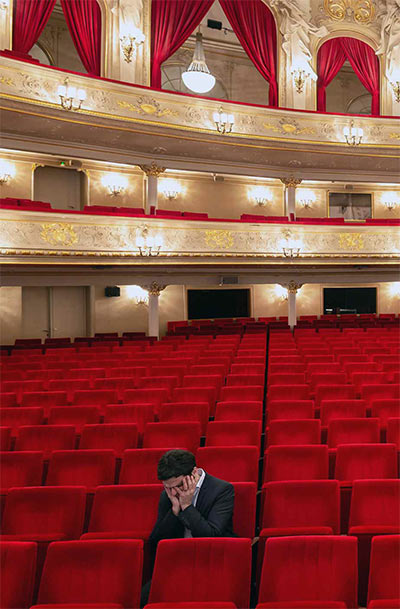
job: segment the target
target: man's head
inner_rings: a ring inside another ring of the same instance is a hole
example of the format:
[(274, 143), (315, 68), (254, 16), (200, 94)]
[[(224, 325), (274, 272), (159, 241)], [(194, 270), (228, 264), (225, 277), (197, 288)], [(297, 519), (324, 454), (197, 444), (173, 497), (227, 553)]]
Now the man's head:
[(160, 458), (157, 471), (159, 480), (163, 481), (164, 487), (172, 490), (181, 487), (185, 476), (195, 475), (198, 478), (198, 472), (194, 455), (187, 450), (175, 449), (167, 452)]

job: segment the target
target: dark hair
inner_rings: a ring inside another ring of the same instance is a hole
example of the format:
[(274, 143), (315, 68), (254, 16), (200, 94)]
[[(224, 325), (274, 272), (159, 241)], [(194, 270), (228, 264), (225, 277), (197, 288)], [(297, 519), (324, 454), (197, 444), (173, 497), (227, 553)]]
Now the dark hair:
[(174, 477), (190, 475), (194, 467), (196, 467), (196, 463), (194, 455), (190, 451), (179, 449), (168, 450), (160, 459), (157, 468), (158, 479), (162, 481)]

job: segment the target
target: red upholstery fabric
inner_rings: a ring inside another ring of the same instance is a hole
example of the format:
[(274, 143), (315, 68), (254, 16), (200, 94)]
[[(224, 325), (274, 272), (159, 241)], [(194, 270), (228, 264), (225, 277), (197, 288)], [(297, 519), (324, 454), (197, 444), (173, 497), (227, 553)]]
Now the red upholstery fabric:
[(100, 411), (98, 407), (94, 406), (67, 406), (65, 407), (50, 408), (48, 419), (48, 423), (54, 425), (73, 425), (77, 434), (81, 434), (84, 424), (95, 424), (100, 422)]
[(143, 434), (145, 426), (148, 422), (154, 421), (154, 407), (150, 404), (125, 404), (121, 405), (115, 404), (111, 404), (104, 407), (104, 423), (124, 424), (127, 423), (135, 423), (137, 426), (139, 434)]
[(371, 384), (369, 385), (363, 385), (361, 388), (361, 397), (366, 400), (371, 405), (373, 401), (380, 401), (390, 399), (400, 399), (400, 385), (390, 384)]
[(73, 403), (77, 405), (90, 405), (105, 406), (106, 404), (110, 404), (118, 402), (118, 396), (116, 390), (79, 390), (75, 392), (73, 398)]
[(264, 390), (263, 386), (247, 386), (239, 387), (235, 386), (229, 387), (226, 386), (221, 388), (220, 401), (263, 401), (263, 396)]
[(1, 409), (8, 407), (13, 407), (17, 406), (17, 394), (15, 393), (9, 392), (7, 393), (3, 392), (1, 393), (0, 394), (0, 405)]
[(181, 421), (179, 422), (188, 421), (192, 421), (199, 422), (201, 427), (201, 435), (204, 436), (206, 432), (210, 409), (209, 403), (205, 402), (184, 403), (176, 402), (174, 403), (168, 403), (161, 405), (159, 412), (159, 421), (164, 422)]
[(267, 446), (276, 445), (296, 445), (317, 444), (321, 444), (321, 424), (319, 420), (315, 419), (294, 419), (292, 420), (274, 420), (270, 422), (266, 431), (267, 435)]
[(276, 419), (286, 420), (287, 419), (314, 419), (314, 400), (303, 400), (299, 399), (289, 400), (283, 399), (281, 400), (269, 400), (266, 414), (268, 421)]
[(226, 378), (226, 386), (244, 386), (248, 385), (257, 386), (264, 386), (264, 374), (229, 374)]
[(341, 444), (379, 443), (380, 439), (379, 420), (375, 418), (349, 418), (345, 419), (332, 419), (328, 425), (328, 447), (335, 448)]
[(253, 482), (233, 482), (234, 490), (234, 502), (233, 525), (233, 531), (238, 537), (245, 538), (253, 538), (255, 534), (256, 516), (256, 505), (257, 485)]
[(349, 399), (351, 400), (322, 400), (320, 406), (320, 416), (322, 427), (327, 427), (330, 421), (335, 419), (354, 418), (361, 418), (366, 416), (366, 410), (367, 406), (364, 400)]
[(11, 428), (9, 427), (1, 426), (0, 429), (0, 447), (2, 451), (8, 451), (10, 446), (11, 436)]
[(72, 450), (75, 446), (75, 430), (74, 426), (68, 425), (39, 425), (37, 426), (25, 426), (20, 429), (15, 445), (15, 450), (22, 451), (42, 451), (44, 459), (48, 459), (54, 450)]
[(250, 445), (259, 446), (261, 437), (261, 421), (251, 421), (213, 421), (208, 423), (206, 437), (206, 446), (248, 446)]
[[(191, 538), (187, 539), (167, 540), (159, 541), (149, 599), (150, 603), (160, 602), (205, 601), (232, 601), (239, 608), (249, 607), (250, 580), (251, 570), (251, 539), (229, 538)], [(175, 578), (168, 577), (170, 566), (173, 565)], [(214, 577), (210, 578), (209, 573), (214, 573)]]
[(1, 408), (1, 424), (11, 428), (11, 436), (17, 436), (19, 427), (29, 425), (40, 425), (43, 421), (43, 408), (24, 408), (20, 407), (18, 408), (13, 407), (9, 408)]
[(41, 581), (38, 600), (39, 604), (72, 603), (79, 603), (77, 607), (84, 607), (84, 603), (103, 603), (107, 607), (109, 603), (114, 603), (126, 609), (139, 609), (143, 559), (143, 542), (139, 540), (94, 540), (88, 541), (63, 542), (51, 544), (48, 550)]
[(9, 488), (15, 487), (34, 486), (41, 486), (43, 467), (43, 455), (41, 452), (17, 451), (8, 451), (1, 454), (1, 474), (0, 481), (1, 493), (7, 492)]
[(112, 449), (115, 453), (117, 457), (121, 458), (124, 450), (130, 448), (136, 448), (138, 443), (138, 430), (136, 424), (102, 424), (86, 425), (82, 428), (82, 432), (79, 445), (79, 449)]
[[(400, 606), (400, 585), (399, 581), (400, 563), (400, 535), (390, 535), (386, 536), (373, 537), (371, 545), (371, 553), (368, 595), (368, 608), (386, 606), (378, 604), (371, 604), (375, 601), (388, 601), (386, 607), (394, 609)], [(392, 599), (391, 604), (388, 603)]]
[(158, 462), (161, 457), (168, 449), (164, 448), (144, 448), (140, 449), (125, 450), (123, 454), (121, 471), (120, 472), (119, 483), (127, 485), (138, 484), (158, 484), (157, 471)]
[(331, 536), (299, 536), (286, 538), (271, 538), (267, 540), (260, 585), (259, 602), (302, 601), (320, 601), (320, 607), (324, 607), (324, 601), (340, 601), (345, 603), (348, 608), (357, 607), (357, 540), (351, 537)]
[(395, 398), (396, 399), (384, 399), (374, 400), (370, 403), (371, 407), (371, 416), (379, 418), (380, 423), (381, 427), (386, 428), (388, 423), (388, 419), (395, 417), (400, 417), (400, 400)]
[(81, 539), (107, 538), (116, 538), (147, 539), (151, 532), (157, 519), (158, 506), (162, 487), (160, 483), (153, 485), (133, 485), (99, 486), (96, 490), (87, 534), (82, 535)]
[(365, 533), (374, 534), (395, 533), (400, 532), (400, 480), (374, 480), (355, 480), (353, 484), (349, 524), (349, 534)]
[(266, 452), (264, 460), (264, 473), (263, 482), (278, 480), (320, 480), (328, 478), (328, 448), (324, 445), (306, 445), (302, 446), (270, 446)]
[(267, 399), (268, 407), (272, 400), (308, 400), (310, 396), (309, 386), (305, 384), (299, 385), (273, 385), (268, 387)]
[(200, 445), (201, 427), (199, 422), (162, 422), (160, 423), (148, 423), (145, 428), (143, 443), (143, 448), (165, 448), (169, 449), (176, 448), (184, 448), (194, 453)]
[(268, 385), (301, 385), (305, 384), (305, 373), (273, 373), (268, 375)]
[(31, 541), (46, 541), (78, 538), (82, 532), (86, 498), (84, 487), (65, 487), (42, 487), (14, 488), (10, 490), (7, 496), (3, 518), (2, 535), (8, 537), (12, 536)]
[(73, 485), (84, 486), (91, 491), (98, 485), (113, 484), (115, 473), (115, 453), (111, 450), (76, 450), (74, 451), (54, 451), (50, 459), (46, 482), (46, 485), (55, 486), (71, 486)]
[(386, 438), (388, 443), (391, 443), (396, 445), (398, 451), (400, 451), (400, 417), (395, 418), (387, 418), (387, 433)]
[(316, 406), (320, 406), (321, 402), (324, 400), (339, 400), (355, 399), (356, 397), (355, 388), (351, 385), (318, 385), (315, 390), (315, 398)]
[(346, 609), (346, 603), (338, 601), (290, 601), (276, 602), (277, 601), (269, 603), (258, 603), (255, 609)]
[(9, 609), (13, 608), (26, 609), (30, 607), (32, 600), (36, 562), (37, 547), (35, 543), (31, 542), (2, 542), (0, 545), (0, 606), (4, 609)]
[(196, 454), (196, 458), (198, 466), (204, 468), (209, 474), (230, 482), (252, 482), (257, 483), (258, 479), (258, 464), (259, 452), (257, 446), (238, 446), (232, 447), (228, 446), (214, 447), (209, 446), (199, 448)]
[(198, 602), (194, 601), (190, 602), (177, 602), (167, 603), (169, 602), (152, 603), (145, 605), (144, 609), (236, 609), (235, 603), (227, 602), (220, 602), (216, 601), (208, 602)]
[(216, 387), (205, 387), (200, 385), (196, 387), (179, 387), (174, 389), (172, 395), (172, 402), (206, 402), (210, 405), (212, 412), (213, 410), (217, 395)]
[(123, 396), (123, 402), (127, 404), (152, 404), (156, 413), (158, 412), (159, 407), (162, 403), (167, 402), (169, 398), (168, 394), (168, 390), (164, 388), (155, 388), (150, 391), (143, 389), (129, 389), (124, 391)]
[(393, 478), (397, 478), (397, 453), (395, 445), (387, 444), (349, 444), (338, 446), (337, 450), (335, 472), (335, 479), (351, 483), (353, 480), (362, 479), (370, 479), (374, 478), (378, 479)]
[(216, 412), (214, 417), (216, 421), (251, 420), (262, 420), (262, 402), (257, 402), (250, 401), (246, 402), (221, 402), (217, 403)]

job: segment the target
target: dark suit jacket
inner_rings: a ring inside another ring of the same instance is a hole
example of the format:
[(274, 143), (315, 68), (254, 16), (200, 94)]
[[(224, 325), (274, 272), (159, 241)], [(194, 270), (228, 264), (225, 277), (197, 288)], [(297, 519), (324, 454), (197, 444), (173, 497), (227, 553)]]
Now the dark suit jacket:
[(171, 503), (165, 491), (162, 491), (159, 504), (158, 518), (150, 537), (150, 543), (155, 546), (160, 540), (184, 537), (185, 526), (191, 531), (193, 537), (234, 537), (232, 521), (234, 504), (234, 488), (231, 484), (210, 475), (206, 474), (198, 495), (196, 506), (191, 505), (176, 516), (172, 513)]

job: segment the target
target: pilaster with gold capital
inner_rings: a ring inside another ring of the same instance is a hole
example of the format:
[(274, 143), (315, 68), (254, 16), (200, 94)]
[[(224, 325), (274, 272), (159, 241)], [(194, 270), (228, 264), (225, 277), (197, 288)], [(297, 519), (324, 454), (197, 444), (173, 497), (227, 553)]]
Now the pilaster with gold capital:
[(151, 210), (151, 206), (157, 209), (158, 203), (158, 177), (164, 172), (166, 168), (159, 166), (153, 160), (150, 165), (144, 164), (138, 165), (147, 176), (147, 193), (145, 205), (145, 213), (149, 214)]
[(167, 286), (163, 284), (159, 284), (159, 283), (154, 281), (150, 284), (141, 286), (147, 291), (148, 291), (149, 295), (152, 295), (159, 296), (160, 294)]
[(285, 195), (286, 213), (290, 221), (292, 215), (295, 220), (296, 214), (296, 208), (295, 203), (296, 199), (295, 190), (298, 185), (302, 182), (302, 178), (297, 178), (292, 175), (288, 177), (280, 177), (281, 182), (285, 185)]

